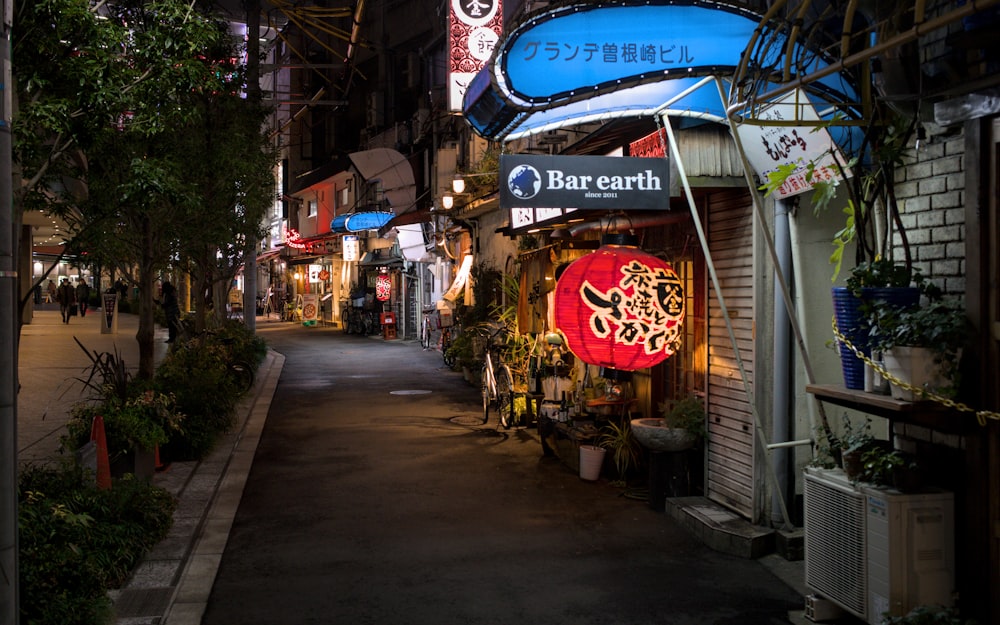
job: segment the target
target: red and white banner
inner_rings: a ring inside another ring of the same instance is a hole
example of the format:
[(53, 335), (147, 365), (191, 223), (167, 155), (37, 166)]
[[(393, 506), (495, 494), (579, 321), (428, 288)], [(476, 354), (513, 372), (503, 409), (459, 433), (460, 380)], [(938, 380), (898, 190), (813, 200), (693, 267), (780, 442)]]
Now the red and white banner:
[(451, 0), (449, 16), (449, 70), (448, 87), (449, 109), (455, 113), (463, 110), (462, 103), (467, 87), (474, 76), (483, 68), (490, 57), (502, 31), (503, 21), (502, 0)]

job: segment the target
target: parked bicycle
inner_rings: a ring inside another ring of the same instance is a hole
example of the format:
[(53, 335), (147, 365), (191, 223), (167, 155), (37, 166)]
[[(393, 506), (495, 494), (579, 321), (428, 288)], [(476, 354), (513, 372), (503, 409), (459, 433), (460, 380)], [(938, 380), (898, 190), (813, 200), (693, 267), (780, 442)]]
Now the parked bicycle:
[(420, 337), (421, 345), (425, 350), (430, 349), (434, 344), (433, 338), (434, 328), (433, 320), (434, 316), (433, 312), (423, 312), (422, 319)]
[(362, 309), (346, 304), (342, 305), (341, 324), (342, 329), (345, 334), (352, 334), (369, 335), (377, 332), (379, 324), (374, 312), (367, 312)]
[(482, 376), (483, 424), (488, 423), (490, 407), (493, 407), (498, 417), (498, 425), (508, 429), (514, 424), (514, 404), (513, 377), (509, 366), (503, 362), (502, 356), (510, 330), (505, 326), (491, 333), (487, 341)]
[(441, 329), (440, 347), (445, 365), (453, 370), (456, 361), (454, 353), (450, 351), (452, 344), (452, 333), (456, 330), (452, 327), (447, 327)]

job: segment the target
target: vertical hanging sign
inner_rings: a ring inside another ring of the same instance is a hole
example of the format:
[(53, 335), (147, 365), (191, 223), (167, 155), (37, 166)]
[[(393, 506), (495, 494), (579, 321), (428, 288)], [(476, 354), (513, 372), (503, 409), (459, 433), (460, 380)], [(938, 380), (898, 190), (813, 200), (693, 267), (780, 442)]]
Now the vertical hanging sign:
[(490, 57), (501, 33), (503, 22), (502, 0), (451, 0), (449, 19), (449, 66), (448, 89), (449, 109), (454, 112), (461, 112), (463, 108), (463, 98), (470, 82)]

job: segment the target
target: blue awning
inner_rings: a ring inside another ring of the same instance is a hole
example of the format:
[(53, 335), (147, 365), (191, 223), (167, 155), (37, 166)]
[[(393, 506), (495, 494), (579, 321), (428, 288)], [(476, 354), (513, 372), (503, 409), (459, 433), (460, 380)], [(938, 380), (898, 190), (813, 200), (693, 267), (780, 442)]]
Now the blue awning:
[(393, 212), (374, 211), (376, 212), (362, 212), (339, 215), (332, 220), (330, 226), (331, 232), (338, 233), (358, 232), (360, 231), (378, 229), (388, 223), (395, 215)]
[[(722, 94), (713, 82), (699, 87), (706, 78), (720, 77), (727, 87), (762, 18), (756, 13), (719, 2), (674, 3), (669, 0), (620, 0), (612, 2), (580, 2), (565, 4), (533, 16), (517, 26), (496, 47), (494, 61), (478, 73), (468, 87), (463, 106), (465, 118), (478, 134), (492, 140), (511, 139), (582, 123), (619, 118), (651, 117), (656, 114), (726, 122), (726, 94)], [(850, 77), (835, 72), (805, 88), (809, 99), (820, 111), (831, 109), (831, 105), (857, 102), (857, 91)], [(813, 72), (829, 65), (819, 50), (799, 55), (809, 61), (794, 68), (801, 73)], [(767, 32), (765, 37), (784, 38), (784, 34)]]

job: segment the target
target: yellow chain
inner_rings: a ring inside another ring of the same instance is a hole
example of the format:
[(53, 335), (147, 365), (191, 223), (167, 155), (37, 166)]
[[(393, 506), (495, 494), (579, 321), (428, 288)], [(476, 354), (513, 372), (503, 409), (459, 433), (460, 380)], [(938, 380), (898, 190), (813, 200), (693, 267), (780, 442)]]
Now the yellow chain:
[(881, 364), (872, 360), (851, 343), (849, 339), (840, 332), (834, 315), (832, 319), (833, 332), (837, 340), (843, 344), (868, 365), (872, 367), (877, 373), (894, 385), (901, 388), (918, 394), (923, 398), (942, 404), (949, 408), (964, 412), (974, 413), (980, 426), (986, 426), (987, 419), (1000, 420), (1000, 413), (983, 410), (977, 410), (965, 404), (937, 394), (920, 387), (913, 386), (888, 373)]

